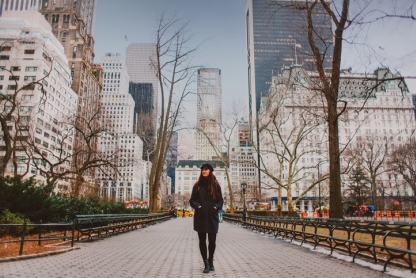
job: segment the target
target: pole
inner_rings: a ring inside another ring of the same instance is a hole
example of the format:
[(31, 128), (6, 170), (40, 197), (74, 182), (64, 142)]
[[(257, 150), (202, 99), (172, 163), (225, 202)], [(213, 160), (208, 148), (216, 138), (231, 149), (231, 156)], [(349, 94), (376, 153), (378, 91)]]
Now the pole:
[[(318, 192), (319, 200), (318, 207), (319, 205), (318, 213), (319, 211), (319, 216), (322, 217), (321, 204), (321, 190), (320, 186), (321, 182), (319, 180), (318, 187)], [(320, 164), (318, 164), (318, 181), (320, 178)]]
[(297, 66), (297, 50), (296, 47), (297, 49), (296, 41), (295, 42), (295, 63)]
[(244, 188), (243, 191), (243, 203), (244, 201), (243, 206), (243, 220), (245, 223), (246, 219), (246, 193)]
[(25, 218), (24, 217), (24, 222), (23, 227), (21, 240), (20, 244), (19, 255), (21, 256), (23, 253), (23, 247), (25, 239), (25, 235), (27, 223), (27, 219)]
[[(321, 209), (321, 181), (319, 181), (318, 185), (318, 197), (319, 201), (318, 206), (319, 204), (319, 209)], [(321, 175), (320, 176), (319, 169), (320, 165), (318, 163), (318, 180), (319, 180)]]

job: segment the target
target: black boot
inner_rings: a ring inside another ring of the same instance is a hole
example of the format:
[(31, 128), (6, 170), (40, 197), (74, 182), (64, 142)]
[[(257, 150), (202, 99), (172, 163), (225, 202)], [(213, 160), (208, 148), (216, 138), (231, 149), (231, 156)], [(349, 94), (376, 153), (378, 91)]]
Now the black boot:
[(209, 273), (210, 269), (209, 261), (208, 260), (204, 260), (204, 263), (205, 267), (203, 271), (203, 273)]
[(208, 259), (210, 268), (210, 271), (215, 271), (215, 268), (213, 264), (213, 259)]

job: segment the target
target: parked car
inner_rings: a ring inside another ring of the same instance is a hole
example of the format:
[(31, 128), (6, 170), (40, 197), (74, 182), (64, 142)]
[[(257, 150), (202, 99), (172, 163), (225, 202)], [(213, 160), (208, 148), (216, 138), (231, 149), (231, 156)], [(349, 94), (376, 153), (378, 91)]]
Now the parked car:
[[(185, 210), (185, 217), (193, 217), (194, 215), (194, 211)], [(182, 217), (183, 213), (183, 209), (175, 209), (175, 213), (178, 217)]]

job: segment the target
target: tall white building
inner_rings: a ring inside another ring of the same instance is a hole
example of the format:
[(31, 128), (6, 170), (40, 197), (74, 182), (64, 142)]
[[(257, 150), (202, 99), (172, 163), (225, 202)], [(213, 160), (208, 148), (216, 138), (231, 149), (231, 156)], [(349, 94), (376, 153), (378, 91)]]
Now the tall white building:
[[(263, 97), (259, 116), (260, 128), (260, 154), (264, 163), (264, 169), (276, 179), (280, 179), (285, 184), (291, 179), (292, 185), (290, 195), (284, 188), (282, 191), (283, 205), (286, 206), (288, 196), (292, 196), (293, 201), (302, 195), (302, 199), (297, 205), (300, 210), (311, 211), (319, 196), (326, 199), (329, 195), (327, 181), (321, 182), (321, 196), (316, 185), (309, 189), (313, 182), (322, 176), (328, 174), (329, 169), (328, 158), (328, 137), (322, 98), (321, 94), (313, 89), (314, 79), (318, 77), (316, 72), (307, 72), (300, 66), (284, 67), (281, 75), (273, 77), (271, 88), (267, 97)], [(346, 70), (341, 73), (339, 92), (340, 96), (339, 102), (346, 104), (345, 111), (339, 119), (339, 127), (340, 149), (346, 148), (341, 156), (342, 166), (346, 166), (348, 159), (347, 152), (359, 143), (368, 146), (373, 141), (377, 147), (386, 143), (389, 151), (415, 137), (415, 123), (411, 96), (405, 83), (398, 79), (399, 75), (391, 73), (388, 69), (378, 69), (372, 74), (366, 74), (354, 73)], [(387, 196), (413, 196), (414, 193), (401, 177), (386, 171), (377, 177), (377, 184), (385, 187)], [(263, 172), (262, 177), (262, 186), (269, 188), (270, 197), (276, 195), (276, 182)], [(344, 196), (348, 196), (348, 175), (343, 175), (342, 190)], [(285, 157), (284, 162), (279, 162), (279, 158)], [(382, 79), (392, 79), (383, 82)], [(290, 152), (296, 156), (290, 157)]]
[(219, 152), (221, 152), (221, 137), (220, 126), (222, 123), (222, 97), (221, 74), (221, 70), (216, 68), (202, 68), (198, 70), (197, 93), (197, 127), (196, 136), (196, 152), (195, 159), (202, 160), (211, 160), (219, 156)]
[(129, 87), (129, 77), (126, 66), (120, 54), (106, 53), (100, 62), (101, 66), (104, 70), (103, 88), (102, 93), (103, 117), (109, 122), (110, 126), (109, 126), (116, 134), (131, 133), (133, 132), (133, 123), (135, 115), (134, 109), (135, 103), (132, 96), (128, 93)]
[(106, 126), (109, 131), (107, 135), (100, 138), (98, 144), (98, 149), (110, 156), (117, 156), (119, 167), (117, 172), (113, 169), (109, 169), (105, 172), (97, 171), (97, 176), (101, 184), (101, 190), (102, 196), (121, 201), (137, 200), (142, 198), (143, 179), (146, 175), (144, 170), (142, 158), (143, 150), (143, 143), (137, 134), (133, 134), (133, 125), (135, 114), (134, 108), (135, 104), (133, 98), (129, 93), (129, 77), (127, 73), (127, 68), (120, 54), (107, 53), (100, 61), (101, 66), (104, 70), (104, 74), (102, 96), (102, 124)]
[[(5, 115), (11, 107), (5, 99), (16, 95), (18, 104), (16, 112), (9, 122), (8, 128), (15, 137), (17, 144), (22, 144), (23, 148), (17, 150), (18, 163), (17, 174), (23, 174), (27, 172), (26, 177), (33, 176), (37, 179), (45, 181), (46, 173), (51, 173), (51, 166), (54, 162), (54, 170), (62, 171), (70, 168), (74, 141), (73, 122), (75, 116), (78, 98), (77, 94), (71, 88), (72, 83), (71, 73), (63, 47), (53, 34), (51, 27), (39, 12), (31, 11), (5, 11), (0, 19), (0, 42), (1, 46), (0, 59), (0, 88), (1, 94), (0, 103), (2, 108), (0, 112)], [(59, 178), (55, 184), (55, 192), (68, 193), (68, 181)], [(23, 151), (29, 140), (40, 151), (33, 153)], [(6, 169), (6, 173), (13, 174), (14, 169), (11, 164)], [(30, 83), (39, 80), (43, 87)], [(0, 146), (4, 146), (4, 142), (0, 140)], [(0, 156), (5, 155), (0, 148)]]
[(13, 1), (9, 0), (1, 0), (0, 3), (0, 16), (2, 16), (3, 12), (12, 11), (39, 11), (41, 7), (42, 1), (43, 0), (17, 0)]

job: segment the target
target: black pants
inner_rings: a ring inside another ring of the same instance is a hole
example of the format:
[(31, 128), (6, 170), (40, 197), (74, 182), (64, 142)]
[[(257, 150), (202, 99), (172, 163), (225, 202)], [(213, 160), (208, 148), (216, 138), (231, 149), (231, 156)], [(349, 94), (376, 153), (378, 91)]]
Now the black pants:
[(207, 234), (205, 233), (199, 233), (198, 231), (199, 242), (199, 246), (201, 255), (203, 259), (204, 260), (205, 260), (209, 259), (211, 266), (212, 264), (213, 258), (216, 246), (216, 233), (208, 233), (208, 244), (209, 257), (207, 257), (207, 253), (206, 236)]

